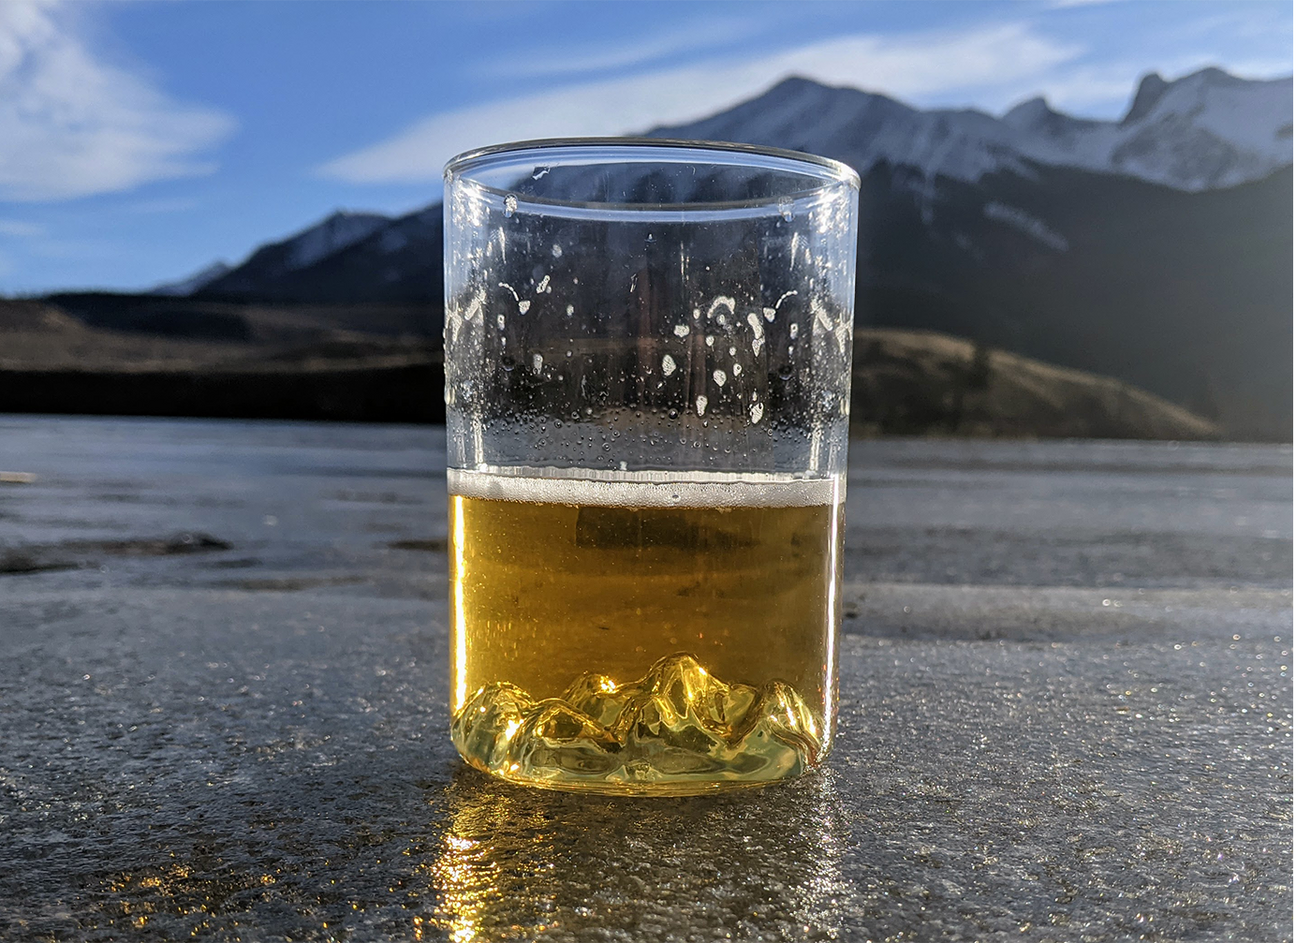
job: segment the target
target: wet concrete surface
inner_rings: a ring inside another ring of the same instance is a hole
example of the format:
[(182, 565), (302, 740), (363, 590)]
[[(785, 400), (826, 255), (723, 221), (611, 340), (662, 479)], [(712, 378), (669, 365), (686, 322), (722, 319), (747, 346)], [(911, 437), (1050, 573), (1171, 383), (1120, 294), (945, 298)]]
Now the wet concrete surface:
[(586, 798), (508, 788), (462, 767), (447, 738), (445, 501), (441, 434), (433, 428), (0, 417), (0, 470), (34, 474), (28, 483), (0, 484), (0, 939), (432, 940), (956, 940), (1291, 939), (1292, 478), (1290, 448), (1119, 443), (859, 442), (851, 458), (839, 741), (826, 769), (790, 784), (721, 797), (674, 800)]

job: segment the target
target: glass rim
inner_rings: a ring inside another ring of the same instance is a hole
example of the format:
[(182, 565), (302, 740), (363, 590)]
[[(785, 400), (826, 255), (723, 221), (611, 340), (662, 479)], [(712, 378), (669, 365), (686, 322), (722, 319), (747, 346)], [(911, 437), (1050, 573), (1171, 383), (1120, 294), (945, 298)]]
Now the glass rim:
[[(789, 199), (798, 201), (818, 194), (834, 185), (843, 185), (858, 193), (861, 184), (859, 174), (844, 162), (813, 154), (781, 148), (716, 141), (645, 137), (572, 137), (524, 140), (476, 148), (460, 153), (447, 162), (443, 170), (443, 181), (448, 184), (454, 179), (465, 179), (474, 187), (500, 197), (512, 195), (510, 190), (486, 183), (471, 176), (472, 170), (498, 163), (500, 158), (550, 150), (618, 150), (650, 156), (653, 150), (668, 153), (698, 152), (702, 155), (750, 157), (752, 167), (766, 166), (805, 176), (808, 185), (787, 194)], [(576, 209), (602, 209), (649, 213), (665, 211), (684, 214), (700, 211), (717, 211), (778, 205), (780, 197), (729, 201), (650, 203), (622, 203), (573, 200), (529, 194), (523, 198), (524, 202)], [(743, 166), (742, 161), (716, 161)]]

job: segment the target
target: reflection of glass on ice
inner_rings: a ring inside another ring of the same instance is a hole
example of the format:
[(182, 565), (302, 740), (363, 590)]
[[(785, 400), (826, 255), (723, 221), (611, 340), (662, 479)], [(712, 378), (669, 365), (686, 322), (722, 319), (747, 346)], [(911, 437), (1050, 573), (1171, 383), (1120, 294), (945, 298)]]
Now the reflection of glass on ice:
[(496, 788), (481, 776), (458, 775), (446, 795), (445, 826), (435, 857), (424, 865), (423, 879), (437, 891), (438, 909), (413, 918), (416, 938), (462, 941), (505, 939), (682, 939), (732, 932), (737, 939), (837, 939), (845, 915), (860, 913), (859, 889), (843, 873), (843, 859), (851, 839), (849, 822), (830, 773), (816, 773), (782, 790), (744, 797), (742, 802), (636, 802), (630, 815), (624, 802), (593, 802), (578, 796)]
[(464, 155), (447, 167), (446, 389), (452, 556), (452, 706), (455, 745), (470, 763), (507, 779), (550, 787), (633, 793), (687, 793), (785, 778), (819, 762), (831, 746), (854, 274), (857, 177), (844, 165), (788, 152), (656, 141), (584, 141), (507, 146)]

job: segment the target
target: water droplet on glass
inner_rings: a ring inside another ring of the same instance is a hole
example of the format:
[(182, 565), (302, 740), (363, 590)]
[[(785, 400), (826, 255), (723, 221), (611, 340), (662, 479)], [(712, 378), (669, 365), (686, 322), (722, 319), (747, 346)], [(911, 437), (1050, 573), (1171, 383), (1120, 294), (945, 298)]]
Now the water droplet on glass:
[(544, 293), (548, 293), (551, 291), (550, 282), (550, 275), (545, 275), (537, 286), (536, 291), (537, 294)]
[(518, 309), (520, 314), (526, 314), (531, 306), (531, 300), (522, 300), (518, 302)]
[(504, 200), (504, 217), (510, 218), (517, 212), (518, 202), (517, 197), (509, 193)]
[(506, 325), (506, 320), (503, 314), (501, 314), (496, 317), (497, 326), (500, 330), (504, 330)]
[(541, 372), (543, 365), (543, 355), (537, 353), (532, 356), (532, 365), (534, 372), (538, 374)]
[(555, 259), (560, 258), (563, 254), (563, 248), (558, 244), (556, 243), (551, 246), (551, 254)]
[(704, 395), (698, 395), (695, 402), (697, 414), (700, 417), (704, 415), (708, 404), (708, 398)]
[(668, 411), (668, 416), (670, 419), (674, 419), (678, 418), (678, 410), (673, 408)]
[(738, 363), (734, 363), (732, 366), (732, 371), (734, 376), (737, 377), (742, 373), (742, 366)]
[(799, 325), (795, 322), (789, 325), (789, 334), (790, 338), (794, 340), (797, 339), (799, 332)]
[(776, 309), (769, 307), (763, 307), (763, 313), (764, 317), (767, 322), (773, 322), (777, 314)]
[(655, 242), (655, 236), (651, 233), (646, 234), (646, 242), (651, 243)]
[(566, 315), (570, 316), (574, 314), (574, 305), (568, 304), (565, 310)]
[(728, 349), (728, 355), (732, 356), (736, 355), (736, 347), (730, 346)]
[(671, 376), (676, 369), (676, 362), (670, 354), (665, 354), (662, 359), (662, 371), (665, 376)]
[(764, 408), (763, 404), (758, 402), (752, 405), (749, 412), (751, 421), (754, 424), (759, 423), (763, 415)]
[(708, 347), (714, 347), (715, 338), (714, 336), (705, 336), (705, 342)]
[(534, 180), (537, 180), (548, 174), (551, 168), (548, 166), (537, 166), (530, 177)]
[(794, 371), (790, 363), (783, 363), (777, 370), (777, 374), (779, 378), (786, 381), (792, 377)]
[(778, 203), (778, 207), (780, 215), (784, 220), (789, 221), (793, 218), (792, 207), (791, 201), (786, 199), (781, 199)]
[(674, 326), (674, 333), (676, 337), (682, 338), (688, 335), (690, 330), (686, 324), (679, 324)]
[(515, 359), (508, 355), (504, 355), (500, 360), (500, 364), (505, 372), (511, 372), (518, 365)]
[(728, 378), (724, 371), (719, 369), (713, 370), (712, 379), (718, 386), (723, 387), (726, 383)]

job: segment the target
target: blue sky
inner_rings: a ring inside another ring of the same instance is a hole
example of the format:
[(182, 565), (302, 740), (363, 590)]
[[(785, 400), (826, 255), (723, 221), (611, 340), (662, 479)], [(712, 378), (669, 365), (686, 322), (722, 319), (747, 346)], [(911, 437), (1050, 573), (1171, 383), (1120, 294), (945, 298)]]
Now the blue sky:
[(1062, 111), (1111, 118), (1125, 110), (1138, 77), (1153, 69), (1170, 79), (1210, 64), (1253, 78), (1292, 73), (1292, 4), (1283, 0), (928, 2), (493, 2), (301, 2), (0, 0), (0, 295), (89, 287), (136, 289), (185, 275), (219, 258), (236, 263), (259, 243), (290, 234), (338, 208), (404, 213), (440, 197), (439, 169), (447, 158), (468, 147), (538, 136), (628, 133), (703, 116), (756, 94), (787, 73), (878, 91), (918, 106), (972, 106), (996, 113), (1040, 92)]

